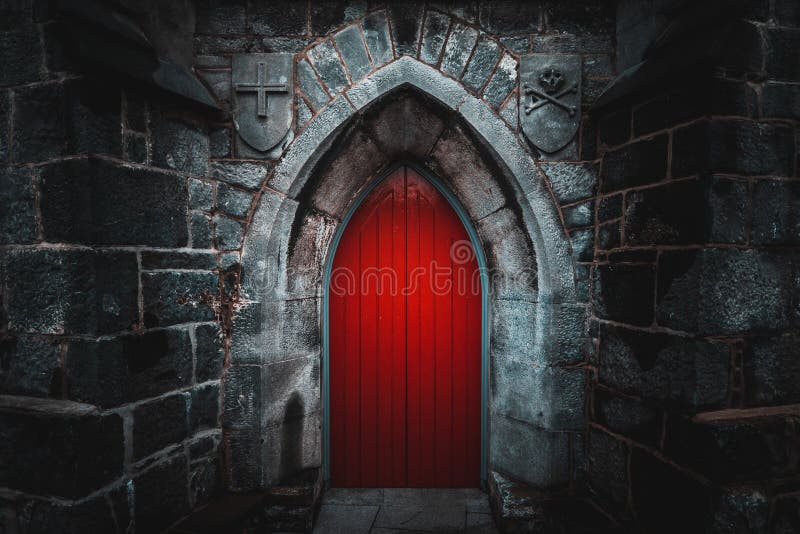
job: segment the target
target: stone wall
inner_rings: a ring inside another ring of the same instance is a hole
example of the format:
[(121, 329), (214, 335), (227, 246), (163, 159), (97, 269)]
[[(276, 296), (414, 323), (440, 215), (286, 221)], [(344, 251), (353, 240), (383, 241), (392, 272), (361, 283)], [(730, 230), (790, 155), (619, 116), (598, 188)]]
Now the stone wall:
[(596, 238), (592, 279), (592, 296), (595, 379), (591, 385), (588, 478), (596, 502), (638, 532), (790, 532), (798, 529), (798, 425), (800, 421), (797, 348), (798, 314), (797, 137), (800, 70), (795, 53), (800, 42), (796, 2), (750, 3), (744, 20), (736, 21), (726, 58), (688, 70), (596, 115), (601, 172), (594, 214)]

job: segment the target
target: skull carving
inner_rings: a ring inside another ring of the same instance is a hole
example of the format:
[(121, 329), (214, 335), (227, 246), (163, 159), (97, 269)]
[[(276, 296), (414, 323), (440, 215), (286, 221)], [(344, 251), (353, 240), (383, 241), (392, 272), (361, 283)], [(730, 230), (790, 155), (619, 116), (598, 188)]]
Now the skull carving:
[(565, 82), (564, 78), (560, 71), (559, 71), (551, 67), (543, 70), (539, 76), (539, 83), (547, 94), (552, 94), (557, 92), (562, 87)]

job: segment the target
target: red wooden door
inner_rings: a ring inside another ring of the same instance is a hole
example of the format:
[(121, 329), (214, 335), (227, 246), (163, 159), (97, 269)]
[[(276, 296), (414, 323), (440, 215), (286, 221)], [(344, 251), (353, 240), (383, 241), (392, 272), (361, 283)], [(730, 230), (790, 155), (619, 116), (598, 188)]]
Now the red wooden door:
[(337, 487), (478, 487), (480, 479), (481, 293), (478, 266), (468, 235), (453, 208), (437, 189), (410, 167), (398, 168), (374, 189), (355, 212), (344, 231), (334, 257), (329, 293), (331, 484)]

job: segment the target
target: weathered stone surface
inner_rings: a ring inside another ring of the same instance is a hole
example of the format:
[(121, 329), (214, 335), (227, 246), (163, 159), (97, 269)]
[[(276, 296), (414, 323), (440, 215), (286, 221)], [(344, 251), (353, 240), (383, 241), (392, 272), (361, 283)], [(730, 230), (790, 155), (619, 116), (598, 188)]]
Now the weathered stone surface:
[(738, 413), (729, 411), (712, 412), (690, 419), (672, 418), (667, 422), (665, 453), (702, 473), (715, 482), (762, 480), (766, 478), (795, 476), (800, 470), (797, 447), (800, 418), (796, 408), (790, 407), (786, 411), (776, 410), (767, 413), (761, 409), (742, 410)]
[(537, 299), (539, 287), (538, 272), (535, 251), (528, 235), (522, 230), (518, 215), (508, 208), (503, 208), (480, 220), (477, 229), (485, 250), (493, 290), (499, 298), (521, 298), (530, 301)]
[(245, 218), (249, 212), (253, 197), (251, 193), (231, 187), (226, 184), (219, 184), (217, 191), (217, 208), (228, 215), (239, 218)]
[(138, 460), (164, 448), (169, 445), (183, 441), (188, 435), (188, 419), (187, 394), (179, 393), (137, 405), (133, 412), (133, 448), (134, 460)]
[(210, 271), (215, 269), (217, 265), (217, 258), (215, 253), (202, 251), (182, 252), (177, 252), (162, 250), (147, 250), (141, 252), (141, 266), (143, 270), (167, 270), (180, 269)]
[(206, 86), (210, 89), (219, 105), (227, 109), (231, 108), (232, 95), (231, 88), (231, 70), (199, 70), (198, 73), (200, 78), (204, 81)]
[(221, 158), (228, 157), (231, 153), (231, 131), (226, 127), (219, 127), (211, 130), (209, 134), (209, 155), (213, 158)]
[(617, 218), (622, 215), (622, 194), (618, 194), (601, 198), (599, 201), (597, 212), (597, 218), (598, 222), (602, 222)]
[(668, 405), (680, 410), (695, 412), (705, 409), (724, 406), (728, 395), (728, 375), (730, 371), (730, 355), (728, 347), (724, 344), (669, 335), (635, 331), (609, 325), (601, 325), (600, 364), (598, 371), (599, 382), (620, 391)]
[(536, 488), (547, 489), (562, 487), (569, 483), (569, 460), (568, 433), (552, 432), (535, 428), (526, 424), (493, 414), (491, 421), (490, 445), (491, 463), (493, 467), (504, 472), (513, 473), (521, 480)]
[(365, 44), (357, 25), (353, 25), (348, 27), (335, 35), (334, 40), (353, 81), (361, 80), (372, 68), (370, 63)]
[[(635, 246), (648, 245), (675, 245), (698, 244), (708, 242), (744, 242), (748, 197), (747, 183), (715, 177), (711, 178), (668, 183), (662, 186), (632, 192), (626, 196), (625, 231), (626, 244)], [(678, 205), (682, 206), (679, 211), (674, 208)]]
[(389, 62), (393, 57), (392, 43), (389, 33), (389, 28), (385, 11), (377, 11), (366, 16), (362, 22), (362, 28), (367, 46), (373, 63), (376, 67)]
[(10, 91), (0, 90), (0, 124), (4, 125), (0, 129), (0, 163), (4, 164), (10, 159), (10, 132), (8, 127), (9, 123), (9, 118), (11, 106), (11, 95)]
[(291, 420), (319, 410), (320, 406), (320, 359), (318, 354), (309, 356), (291, 359), (267, 365), (265, 369), (266, 379), (263, 400), (263, 416), (268, 426)]
[(188, 333), (184, 330), (167, 329), (99, 341), (71, 341), (66, 354), (67, 398), (108, 407), (155, 396), (189, 385), (192, 379), (192, 349)]
[(441, 69), (445, 72), (459, 79), (469, 59), (472, 51), (477, 41), (479, 34), (477, 30), (469, 26), (457, 22), (454, 23), (445, 45), (441, 63)]
[(296, 120), (297, 130), (303, 127), (313, 116), (313, 111), (306, 102), (306, 100), (300, 96), (297, 96), (296, 101)]
[(500, 108), (500, 115), (506, 123), (510, 126), (512, 130), (516, 131), (518, 126), (519, 119), (518, 112), (518, 93), (515, 91), (506, 101), (506, 103)]
[(322, 462), (321, 454), (322, 426), (321, 414), (317, 412), (303, 417), (290, 420), (277, 427), (271, 427), (267, 432), (267, 437), (264, 444), (265, 472), (265, 483), (272, 485), (310, 469), (319, 468)]
[(483, 94), (484, 99), (492, 108), (497, 110), (509, 94), (517, 85), (517, 70), (518, 62), (509, 54), (505, 53), (497, 67)]
[(592, 224), (594, 220), (594, 200), (590, 200), (590, 201), (563, 208), (562, 211), (564, 217), (565, 225), (569, 228), (588, 226)]
[(434, 108), (424, 101), (420, 101), (412, 96), (407, 96), (385, 106), (367, 128), (373, 139), (383, 150), (388, 158), (400, 158), (412, 156), (423, 160), (429, 154), (445, 126), (443, 120), (434, 113)]
[(228, 368), (224, 380), (223, 427), (237, 429), (254, 429), (260, 427), (260, 414), (263, 391), (263, 374), (261, 366), (245, 365), (235, 365)]
[(272, 165), (268, 163), (261, 163), (225, 161), (211, 163), (211, 175), (215, 178), (233, 185), (242, 187), (246, 189), (255, 190), (260, 188), (269, 173), (272, 169)]
[(204, 34), (242, 34), (246, 33), (246, 2), (242, 0), (238, 0), (225, 2), (216, 2), (209, 0), (204, 0), (197, 3), (196, 10), (196, 32)]
[(0, 215), (0, 244), (23, 244), (33, 242), (36, 236), (36, 228), (34, 202), (34, 194), (32, 184), (32, 177), (30, 171), (24, 168), (0, 170), (0, 203), (4, 208)]
[(13, 394), (37, 396), (59, 396), (61, 392), (61, 380), (62, 376), (59, 359), (60, 351), (59, 344), (46, 340), (23, 337), (14, 338), (10, 337), (0, 342), (0, 392)]
[(12, 152), (14, 163), (43, 161), (63, 155), (65, 151), (67, 121), (65, 88), (57, 82), (18, 89), (14, 94), (14, 102)]
[(596, 422), (615, 433), (645, 444), (656, 447), (659, 445), (662, 431), (662, 417), (657, 410), (640, 400), (617, 394), (603, 388), (595, 388), (594, 399), (594, 413)]
[(316, 75), (308, 61), (302, 60), (297, 63), (297, 77), (300, 88), (305, 96), (308, 98), (310, 103), (315, 110), (318, 110), (327, 104), (329, 97)]
[(586, 373), (581, 369), (567, 369), (552, 367), (538, 367), (533, 359), (524, 355), (513, 358), (501, 357), (492, 357), (492, 411), (546, 430), (582, 430), (585, 426), (584, 416)]
[(594, 270), (593, 299), (597, 315), (602, 318), (638, 325), (647, 326), (652, 323), (654, 314), (653, 304), (655, 284), (655, 273), (652, 266), (644, 265), (617, 265), (605, 264), (597, 266)]
[(595, 164), (589, 163), (569, 163), (559, 162), (557, 163), (541, 163), (541, 169), (547, 176), (557, 201), (561, 204), (572, 203), (593, 196), (597, 189), (599, 167)]
[(237, 458), (237, 462), (230, 463), (228, 486), (232, 491), (252, 491), (262, 487), (263, 468), (260, 431), (242, 430), (233, 430), (225, 434), (225, 452), (233, 458)]
[(142, 274), (142, 288), (144, 307), (144, 319), (146, 327), (167, 326), (185, 322), (197, 322), (214, 320), (213, 300), (217, 297), (219, 291), (218, 287), (219, 279), (216, 274), (205, 272), (147, 272)]
[(340, 61), (339, 55), (330, 40), (325, 40), (313, 48), (308, 52), (308, 56), (323, 82), (327, 87), (332, 95), (340, 92), (349, 85), (349, 81)]
[(428, 11), (423, 28), (422, 38), (420, 52), (420, 59), (435, 66), (438, 62), (447, 34), (450, 22), (450, 17), (434, 11)]
[(702, 249), (691, 251), (666, 251), (661, 254), (658, 269), (657, 319), (659, 324), (684, 331), (715, 335), (753, 331), (772, 331), (784, 328), (789, 324), (792, 284), (790, 262), (781, 254), (753, 250), (715, 249)]
[(504, 0), (479, 5), (479, 21), (482, 28), (493, 34), (502, 34), (528, 32), (539, 30), (541, 10), (539, 4), (531, 3), (522, 4), (508, 0)]
[(616, 221), (615, 221), (598, 226), (597, 237), (597, 246), (598, 250), (608, 250), (616, 248), (621, 245), (621, 239), (620, 224)]
[(793, 134), (791, 128), (771, 123), (757, 123), (748, 121), (715, 119), (701, 121), (676, 130), (673, 135), (673, 153), (681, 156), (672, 158), (672, 177), (679, 177), (708, 172), (729, 173), (733, 174), (791, 176), (793, 163), (791, 156)]
[(223, 365), (224, 353), (222, 347), (223, 335), (218, 324), (210, 324), (208, 325), (200, 325), (195, 328), (196, 362), (196, 376), (197, 382), (204, 382), (210, 380), (215, 380), (219, 378), (222, 370)]
[(800, 368), (800, 360), (797, 356), (797, 349), (800, 339), (794, 334), (768, 338), (757, 337), (748, 340), (743, 353), (744, 393), (747, 404), (755, 406), (779, 404), (791, 404), (800, 402), (800, 384), (797, 379)]
[(763, 115), (767, 118), (785, 118), (800, 119), (800, 87), (795, 85), (777, 84), (765, 84), (762, 91), (763, 107)]
[(135, 496), (134, 512), (136, 528), (147, 532), (160, 532), (190, 511), (187, 488), (188, 474), (188, 467), (186, 458), (183, 454), (179, 454), (151, 468), (133, 479), (133, 485)]
[(359, 0), (348, 2), (343, 2), (336, 0), (323, 1), (312, 3), (310, 13), (311, 31), (312, 35), (326, 35), (338, 28), (349, 23), (354, 20), (363, 16), (367, 8), (367, 2), (363, 0)]
[(422, 14), (424, 3), (419, 1), (408, 1), (401, 4), (395, 3), (388, 3), (387, 10), (391, 19), (391, 28), (395, 49), (398, 56), (403, 55), (407, 55), (416, 56), (420, 37)]
[(44, 250), (20, 249), (6, 253), (5, 283), (8, 315), (8, 328), (12, 331), (51, 334), (77, 334), (98, 335), (125, 330), (137, 323), (137, 270), (135, 254), (131, 252), (68, 250), (48, 249)]
[(184, 247), (187, 241), (186, 204), (187, 187), (185, 179), (156, 171), (121, 166), (104, 160), (81, 159), (61, 162), (45, 166), (41, 175), (41, 212), (44, 237), (49, 241), (78, 243), (92, 245), (146, 245), (164, 247)]
[(283, 4), (259, 2), (253, 5), (249, 13), (249, 24), (252, 31), (257, 34), (267, 36), (277, 36), (306, 35), (308, 28), (308, 12), (306, 4), (294, 2)]
[[(0, 60), (4, 66), (3, 72), (0, 76), (0, 86), (10, 86), (34, 82), (40, 80), (40, 70), (42, 51), (40, 37), (36, 27), (31, 25), (11, 29), (0, 32)], [(9, 17), (9, 21), (15, 20)]]
[(195, 387), (191, 392), (189, 420), (189, 427), (191, 432), (195, 432), (202, 429), (217, 428), (221, 425), (219, 424), (220, 406), (220, 386), (215, 383)]
[(192, 213), (190, 230), (191, 234), (191, 246), (194, 248), (208, 249), (212, 247), (211, 236), (211, 231), (210, 218), (204, 214), (196, 213)]
[(595, 234), (594, 229), (590, 228), (571, 231), (570, 233), (570, 237), (573, 255), (576, 260), (585, 262), (592, 261), (594, 256), (595, 240)]
[(208, 169), (209, 147), (209, 142), (207, 134), (199, 128), (177, 119), (173, 119), (157, 114), (151, 126), (152, 136), (152, 151), (153, 165), (195, 175), (205, 175)]
[(69, 499), (84, 497), (122, 475), (123, 461), (123, 419), (117, 414), (101, 415), (91, 406), (71, 402), (4, 396), (0, 400), (0, 481), (3, 486), (36, 495), (51, 495)]
[(623, 517), (630, 516), (627, 510), (628, 494), (628, 463), (629, 451), (626, 444), (599, 430), (592, 429), (589, 435), (588, 460), (588, 478), (593, 497)]
[(770, 28), (765, 31), (767, 53), (765, 64), (766, 71), (772, 79), (791, 81), (795, 82), (800, 81), (800, 68), (793, 53), (800, 45), (800, 28)]
[(222, 215), (216, 215), (213, 217), (214, 229), (214, 246), (220, 250), (235, 250), (241, 248), (244, 237), (244, 227), (242, 223)]
[(269, 334), (262, 349), (263, 358), (270, 363), (287, 360), (300, 355), (305, 355), (318, 352), (320, 343), (319, 316), (321, 303), (319, 298), (305, 298), (296, 300), (272, 301), (263, 304), (263, 316), (276, 318), (268, 327)]
[(123, 157), (132, 163), (147, 164), (147, 142), (144, 136), (135, 134), (130, 132), (126, 132), (123, 137)]
[[(606, 154), (602, 168), (601, 179), (601, 191), (606, 193), (660, 181), (666, 178), (668, 137), (665, 133), (650, 139), (636, 141), (616, 150), (610, 151)], [(676, 155), (684, 152), (675, 150)]]
[(759, 488), (743, 487), (741, 488), (726, 488), (714, 495), (712, 506), (713, 514), (710, 523), (715, 532), (730, 534), (737, 532), (753, 532), (766, 531), (769, 515), (769, 501), (764, 491)]
[(463, 83), (473, 90), (478, 91), (485, 85), (491, 73), (501, 56), (502, 50), (497, 42), (487, 37), (482, 37), (478, 42), (464, 73), (463, 78)]
[(67, 127), (67, 151), (71, 154), (81, 154), (85, 153), (121, 155), (120, 123), (121, 119), (121, 97), (119, 90), (115, 90), (102, 80), (91, 78), (72, 81), (66, 85), (68, 122)]
[(795, 245), (800, 243), (800, 184), (790, 182), (766, 180), (761, 180), (756, 182), (753, 192), (752, 225), (751, 238), (755, 245)]

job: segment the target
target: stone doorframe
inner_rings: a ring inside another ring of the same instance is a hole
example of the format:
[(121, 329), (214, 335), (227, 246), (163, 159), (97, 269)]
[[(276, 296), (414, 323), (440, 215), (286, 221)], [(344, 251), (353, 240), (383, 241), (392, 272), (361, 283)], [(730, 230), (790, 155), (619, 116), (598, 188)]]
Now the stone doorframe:
[(321, 376), (323, 275), (335, 231), (359, 193), (377, 176), (401, 159), (436, 173), (463, 205), (487, 255), (491, 375), (489, 393), (489, 468), (543, 489), (567, 488), (583, 455), (585, 384), (586, 308), (578, 303), (571, 247), (547, 180), (520, 139), (484, 102), (470, 94), (458, 81), (411, 57), (402, 57), (371, 73), (329, 103), (297, 135), (261, 191), (247, 233), (241, 259), (240, 298), (233, 316), (229, 364), (223, 378), (223, 424), (229, 489), (240, 491), (270, 486), (305, 469), (323, 465)]

